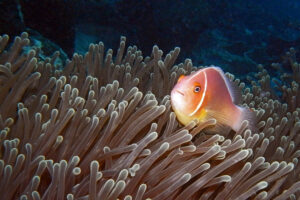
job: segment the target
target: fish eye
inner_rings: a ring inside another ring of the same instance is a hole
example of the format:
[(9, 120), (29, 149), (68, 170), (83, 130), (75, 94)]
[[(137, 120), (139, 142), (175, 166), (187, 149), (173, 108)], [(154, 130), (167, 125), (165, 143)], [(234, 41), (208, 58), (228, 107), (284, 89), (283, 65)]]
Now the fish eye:
[(194, 89), (195, 94), (196, 93), (200, 92), (201, 89), (200, 86), (196, 86)]

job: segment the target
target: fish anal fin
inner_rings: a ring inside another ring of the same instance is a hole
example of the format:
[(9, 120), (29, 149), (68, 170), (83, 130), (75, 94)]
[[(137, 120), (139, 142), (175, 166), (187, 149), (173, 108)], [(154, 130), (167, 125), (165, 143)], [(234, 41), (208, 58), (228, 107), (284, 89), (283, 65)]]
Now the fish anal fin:
[(246, 120), (248, 121), (248, 125), (247, 128), (249, 129), (254, 133), (258, 132), (257, 124), (257, 120), (255, 112), (251, 110), (251, 109), (247, 107), (243, 107), (237, 106), (241, 111), (241, 113), (240, 120), (236, 121), (236, 123), (237, 124), (233, 125), (239, 129), (241, 126), (244, 120)]

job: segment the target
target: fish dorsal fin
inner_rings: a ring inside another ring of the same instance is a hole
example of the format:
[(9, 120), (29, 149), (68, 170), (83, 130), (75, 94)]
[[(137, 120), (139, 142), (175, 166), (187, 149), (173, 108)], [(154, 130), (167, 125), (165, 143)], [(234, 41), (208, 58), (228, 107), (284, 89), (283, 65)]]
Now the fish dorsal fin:
[(242, 94), (241, 90), (238, 85), (237, 85), (233, 82), (226, 76), (221, 68), (215, 66), (211, 66), (213, 67), (218, 71), (223, 78), (225, 82), (231, 97), (233, 103), (236, 104), (241, 104), (242, 102)]

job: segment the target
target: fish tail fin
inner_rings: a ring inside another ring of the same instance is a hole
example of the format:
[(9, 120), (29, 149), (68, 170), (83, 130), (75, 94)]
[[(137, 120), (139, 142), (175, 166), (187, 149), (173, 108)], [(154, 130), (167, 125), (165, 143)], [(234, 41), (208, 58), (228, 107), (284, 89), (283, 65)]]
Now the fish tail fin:
[(236, 132), (241, 128), (243, 121), (247, 120), (248, 121), (248, 125), (247, 128), (251, 130), (253, 133), (258, 131), (257, 126), (257, 121), (256, 114), (251, 108), (245, 107), (243, 107), (237, 106), (239, 110), (240, 114), (239, 115), (239, 119), (235, 121), (233, 128)]

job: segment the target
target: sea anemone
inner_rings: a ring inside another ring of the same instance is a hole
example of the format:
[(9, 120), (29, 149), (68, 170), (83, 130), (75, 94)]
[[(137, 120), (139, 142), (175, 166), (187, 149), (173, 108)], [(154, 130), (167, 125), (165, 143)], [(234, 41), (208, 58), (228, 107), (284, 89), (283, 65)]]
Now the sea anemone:
[(176, 48), (164, 56), (158, 47), (154, 46), (150, 56), (144, 58), (141, 51), (135, 46), (125, 47), (125, 37), (121, 37), (120, 46), (115, 56), (110, 48), (105, 52), (103, 43), (91, 44), (88, 51), (84, 56), (76, 54), (63, 67), (54, 64), (58, 53), (49, 58), (43, 59), (39, 57), (39, 49), (33, 47), (25, 52), (24, 47), (30, 45), (27, 33), (23, 33), (8, 47), (9, 36), (3, 35), (0, 39), (0, 199), (81, 199), (109, 199), (137, 199), (218, 199), (295, 199), (300, 197), (300, 170), (297, 166), (300, 155), (300, 139), (299, 102), (300, 66), (293, 57), (293, 49), (287, 54), (294, 72), (289, 80), (285, 74), (274, 89), (271, 85), (270, 75), (262, 66), (251, 82), (251, 87), (246, 87), (244, 83), (227, 73), (228, 77), (243, 90), (243, 103), (255, 112), (258, 120), (256, 133), (246, 128), (249, 122), (244, 121), (240, 130), (236, 132), (226, 130), (217, 134), (211, 134), (205, 130), (215, 124), (217, 120), (211, 119), (202, 123), (193, 122), (183, 127), (178, 123), (170, 105), (170, 92), (180, 74), (189, 74), (197, 69), (188, 58), (181, 64), (174, 65), (180, 49)]

